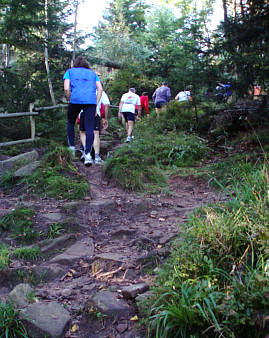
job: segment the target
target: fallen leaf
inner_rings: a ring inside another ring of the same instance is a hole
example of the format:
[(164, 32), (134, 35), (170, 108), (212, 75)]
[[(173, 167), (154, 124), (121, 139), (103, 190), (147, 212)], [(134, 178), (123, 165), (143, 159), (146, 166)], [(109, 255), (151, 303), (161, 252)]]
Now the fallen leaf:
[(156, 218), (156, 216), (151, 214), (150, 217), (152, 218)]
[(70, 272), (73, 274), (77, 272), (73, 269), (70, 269)]
[(85, 262), (81, 261), (80, 263), (81, 267), (86, 268), (90, 267), (89, 266), (89, 264)]
[(70, 330), (71, 333), (74, 333), (78, 331), (79, 329), (78, 325), (76, 324), (74, 324)]
[(165, 218), (159, 218), (159, 221), (165, 221)]
[(68, 277), (72, 277), (74, 275), (70, 272), (67, 272), (65, 276)]
[(138, 321), (138, 316), (136, 315), (131, 318), (129, 319), (132, 321)]

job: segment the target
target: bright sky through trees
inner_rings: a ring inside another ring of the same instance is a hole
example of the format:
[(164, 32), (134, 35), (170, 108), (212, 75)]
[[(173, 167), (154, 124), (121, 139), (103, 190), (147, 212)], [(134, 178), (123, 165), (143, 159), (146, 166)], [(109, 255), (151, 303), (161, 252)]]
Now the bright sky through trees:
[[(100, 0), (96, 1), (90, 0), (84, 0), (84, 2), (79, 5), (78, 18), (78, 29), (87, 32), (91, 32), (93, 27), (97, 25), (99, 21), (102, 17), (103, 12), (108, 4), (108, 0)], [(216, 0), (214, 8), (214, 14), (212, 22), (212, 28), (214, 29), (219, 22), (223, 17), (223, 12), (221, 4), (221, 0)], [(160, 3), (160, 0), (151, 1), (152, 2)]]

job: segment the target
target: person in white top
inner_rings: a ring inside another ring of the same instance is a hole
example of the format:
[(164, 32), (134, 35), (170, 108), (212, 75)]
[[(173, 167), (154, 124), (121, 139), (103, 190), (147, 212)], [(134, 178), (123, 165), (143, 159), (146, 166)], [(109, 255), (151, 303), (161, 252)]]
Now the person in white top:
[(129, 142), (135, 137), (131, 134), (133, 134), (133, 130), (135, 118), (135, 107), (137, 104), (138, 108), (138, 118), (140, 121), (141, 115), (141, 106), (140, 97), (136, 94), (135, 93), (135, 88), (130, 88), (128, 92), (122, 95), (119, 106), (119, 110), (118, 115), (119, 119), (121, 119), (123, 114), (124, 120), (125, 118), (126, 125), (127, 137), (126, 142)]
[[(97, 106), (96, 110), (96, 114), (94, 124), (94, 138), (93, 149), (95, 154), (94, 155), (94, 163), (97, 164), (101, 164), (104, 162), (103, 161), (100, 156), (100, 140), (101, 120), (102, 122), (102, 127), (103, 129), (107, 129), (108, 125), (108, 115), (110, 103), (109, 99), (106, 93), (103, 90), (101, 98)], [(80, 114), (79, 126), (80, 132), (80, 138), (82, 146), (84, 147), (85, 143), (85, 139), (86, 135), (85, 134), (84, 117), (83, 110)], [(101, 105), (103, 104), (105, 109), (105, 113), (104, 116), (101, 116)], [(81, 160), (83, 161), (85, 155), (83, 151), (82, 150)]]
[(189, 90), (183, 90), (185, 91), (181, 91), (176, 95), (175, 99), (179, 101), (180, 102), (188, 101), (191, 100), (191, 94)]

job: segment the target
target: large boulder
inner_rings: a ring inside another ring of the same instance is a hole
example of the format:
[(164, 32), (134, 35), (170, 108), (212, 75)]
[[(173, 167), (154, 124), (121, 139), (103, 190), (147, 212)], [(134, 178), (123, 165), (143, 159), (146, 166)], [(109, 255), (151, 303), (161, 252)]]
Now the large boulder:
[(34, 291), (29, 284), (26, 284), (22, 283), (18, 285), (9, 293), (8, 298), (8, 300), (12, 302), (17, 308), (21, 308), (25, 307), (30, 304), (29, 299), (29, 295), (30, 295), (35, 292)]
[(28, 164), (22, 167), (15, 171), (14, 175), (13, 176), (17, 178), (20, 178), (30, 176), (34, 171), (40, 164), (40, 161), (35, 161), (33, 162)]
[(48, 303), (35, 303), (30, 305), (24, 309), (20, 310), (19, 316), (23, 321), (27, 331), (30, 337), (35, 338), (45, 338), (43, 337), (53, 338), (62, 337), (64, 333), (65, 329), (69, 322), (71, 318), (69, 313), (63, 306), (56, 302), (50, 302)]
[(20, 168), (30, 163), (35, 162), (38, 158), (38, 154), (36, 150), (35, 150), (15, 156), (2, 161), (0, 161), (0, 175), (2, 172), (2, 174), (9, 170), (16, 168)]
[(129, 310), (129, 308), (128, 304), (123, 301), (124, 300), (118, 298), (118, 294), (114, 292), (106, 291), (101, 291), (95, 295), (90, 299), (86, 302), (85, 306), (86, 310), (89, 310), (93, 308), (97, 309), (97, 310), (106, 315), (114, 317), (120, 317), (128, 314)]

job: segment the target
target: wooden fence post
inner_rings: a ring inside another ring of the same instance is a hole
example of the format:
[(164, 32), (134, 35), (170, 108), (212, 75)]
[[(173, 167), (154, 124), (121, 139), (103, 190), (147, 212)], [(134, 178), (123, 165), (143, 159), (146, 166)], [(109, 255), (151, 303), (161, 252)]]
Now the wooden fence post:
[[(35, 138), (35, 116), (31, 115), (30, 118), (31, 134), (31, 139), (34, 140)], [(31, 112), (32, 114), (34, 107), (34, 103), (30, 103), (29, 106), (29, 112)]]

